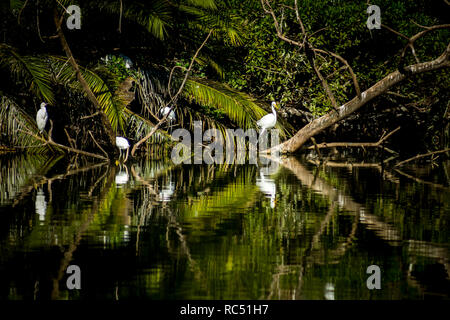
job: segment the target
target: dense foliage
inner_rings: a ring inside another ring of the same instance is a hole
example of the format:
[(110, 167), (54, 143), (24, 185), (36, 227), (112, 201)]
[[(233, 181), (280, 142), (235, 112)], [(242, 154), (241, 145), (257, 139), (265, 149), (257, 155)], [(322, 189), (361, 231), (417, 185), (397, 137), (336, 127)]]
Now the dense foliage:
[[(82, 11), (82, 26), (80, 30), (64, 30), (69, 44), (90, 85), (108, 116), (115, 132), (137, 141), (157, 123), (159, 108), (170, 100), (167, 84), (170, 72), (174, 70), (173, 95), (193, 56), (210, 31), (212, 35), (198, 56), (191, 75), (183, 93), (183, 99), (176, 111), (182, 127), (191, 128), (193, 120), (203, 120), (208, 126), (223, 129), (227, 127), (255, 127), (256, 120), (262, 116), (271, 100), (280, 101), (282, 105), (280, 127), (288, 134), (328, 111), (332, 106), (305, 53), (277, 37), (271, 16), (264, 13), (259, 0), (215, 0), (99, 1), (81, 0), (77, 2)], [(95, 126), (94, 120), (80, 121), (94, 112), (83, 95), (55, 35), (54, 10), (70, 5), (71, 1), (42, 0), (34, 2), (12, 0), (1, 8), (2, 24), (2, 43), (0, 47), (0, 75), (4, 80), (0, 93), (32, 118), (42, 100), (52, 105), (53, 118), (66, 126), (69, 134), (81, 145), (96, 147), (82, 127)], [(400, 53), (406, 43), (405, 39), (384, 28), (371, 30), (367, 28), (367, 5), (364, 1), (342, 0), (313, 1), (299, 1), (299, 13), (309, 37), (308, 41), (317, 48), (332, 51), (344, 57), (353, 68), (363, 90), (398, 68)], [(353, 138), (367, 139), (400, 122), (407, 128), (419, 127), (420, 139), (436, 148), (446, 144), (449, 116), (448, 107), (450, 80), (447, 69), (411, 78), (392, 92), (372, 102), (338, 130), (343, 138), (350, 132)], [(373, 3), (381, 8), (382, 23), (409, 37), (422, 30), (426, 26), (448, 23), (449, 7), (444, 1), (398, 1), (380, 0)], [(354, 97), (355, 93), (349, 72), (335, 59), (318, 54), (313, 58), (326, 78), (339, 105)], [(448, 29), (431, 32), (414, 44), (419, 61), (432, 60), (442, 53), (448, 42), (450, 33)], [(151, 83), (153, 102), (146, 105), (140, 98), (131, 103), (120, 98), (120, 86), (129, 76), (139, 83), (143, 70)], [(301, 31), (292, 8), (294, 1), (290, 0), (271, 1), (284, 34), (301, 41)], [(61, 142), (66, 144), (64, 129), (55, 127)], [(126, 68), (123, 56), (133, 60), (133, 70)], [(409, 64), (417, 62), (408, 51), (404, 63)], [(2, 137), (1, 144), (9, 145), (13, 142)], [(2, 118), (1, 123), (11, 123), (17, 120)], [(113, 58), (107, 63), (103, 60), (108, 54)], [(145, 130), (135, 131), (144, 126)]]

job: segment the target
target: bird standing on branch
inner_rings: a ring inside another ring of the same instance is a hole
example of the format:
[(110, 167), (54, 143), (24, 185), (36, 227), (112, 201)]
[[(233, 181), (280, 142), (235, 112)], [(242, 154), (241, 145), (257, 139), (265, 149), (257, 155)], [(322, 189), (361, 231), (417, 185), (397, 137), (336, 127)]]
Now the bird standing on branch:
[(42, 102), (40, 106), (40, 109), (37, 113), (36, 118), (36, 122), (41, 135), (44, 130), (48, 119), (48, 115), (46, 107), (48, 104), (44, 102)]
[[(171, 110), (170, 109), (170, 107), (166, 106), (160, 110), (160, 114), (164, 117), (168, 114), (169, 114), (168, 117), (167, 118), (169, 122), (171, 122), (176, 120), (176, 116), (173, 110), (169, 111)], [(170, 114), (169, 112), (170, 111)]]
[(176, 120), (176, 116), (174, 110), (169, 110), (171, 109), (168, 105), (160, 110), (160, 114), (164, 117), (168, 114), (167, 119), (169, 123), (169, 130), (171, 129), (172, 123), (173, 122)]

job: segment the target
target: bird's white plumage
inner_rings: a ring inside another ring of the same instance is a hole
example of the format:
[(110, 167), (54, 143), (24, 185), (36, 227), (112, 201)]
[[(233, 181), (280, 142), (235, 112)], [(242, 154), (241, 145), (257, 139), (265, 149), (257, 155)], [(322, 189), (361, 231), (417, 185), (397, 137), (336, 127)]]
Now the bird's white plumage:
[[(164, 118), (167, 114), (169, 114), (167, 118), (170, 122), (176, 120), (175, 112), (173, 110), (169, 110), (172, 109), (171, 108), (167, 106), (163, 108), (162, 108), (160, 112)], [(169, 112), (170, 111), (170, 114)]]
[(261, 134), (266, 130), (267, 130), (274, 127), (276, 125), (277, 119), (276, 110), (275, 112), (276, 103), (274, 102), (272, 102), (271, 106), (272, 110), (272, 114), (268, 114), (261, 118), (256, 124), (262, 129), (260, 133)]
[(127, 150), (126, 154), (126, 158), (125, 158), (124, 162), (126, 162), (128, 157), (128, 150), (130, 146), (130, 145), (127, 139), (122, 137), (116, 137), (116, 145), (119, 149), (119, 154), (120, 152), (119, 158), (119, 160), (122, 155), (122, 150)]
[(41, 134), (44, 130), (48, 119), (48, 114), (46, 109), (46, 105), (47, 105), (44, 101), (42, 104), (41, 102), (41, 107), (38, 111), (36, 117), (36, 121), (38, 128)]
[(120, 150), (125, 150), (129, 148), (130, 147), (129, 143), (127, 139), (122, 137), (116, 137), (116, 145), (119, 149)]

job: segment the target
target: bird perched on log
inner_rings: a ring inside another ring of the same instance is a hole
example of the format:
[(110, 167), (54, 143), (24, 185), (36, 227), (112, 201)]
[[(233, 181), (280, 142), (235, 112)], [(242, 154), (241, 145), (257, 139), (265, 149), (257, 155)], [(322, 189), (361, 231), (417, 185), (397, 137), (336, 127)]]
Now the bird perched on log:
[(48, 104), (44, 102), (42, 102), (36, 116), (36, 122), (41, 135), (44, 130), (48, 119), (48, 115), (46, 107)]

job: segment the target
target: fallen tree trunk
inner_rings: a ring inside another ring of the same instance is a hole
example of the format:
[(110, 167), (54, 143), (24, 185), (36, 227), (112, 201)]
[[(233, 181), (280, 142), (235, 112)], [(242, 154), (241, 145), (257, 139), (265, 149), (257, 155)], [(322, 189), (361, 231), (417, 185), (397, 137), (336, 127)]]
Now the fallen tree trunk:
[(396, 71), (391, 73), (371, 87), (365, 91), (361, 93), (361, 98), (356, 97), (338, 108), (337, 111), (333, 110), (321, 117), (311, 122), (298, 131), (293, 137), (283, 143), (265, 151), (267, 153), (278, 151), (282, 153), (292, 153), (298, 150), (308, 140), (315, 135), (339, 121), (347, 117), (373, 99), (382, 94), (392, 87), (405, 79), (409, 76), (439, 69), (450, 66), (450, 42), (445, 51), (438, 58), (434, 60), (416, 64), (405, 67), (402, 72)]

